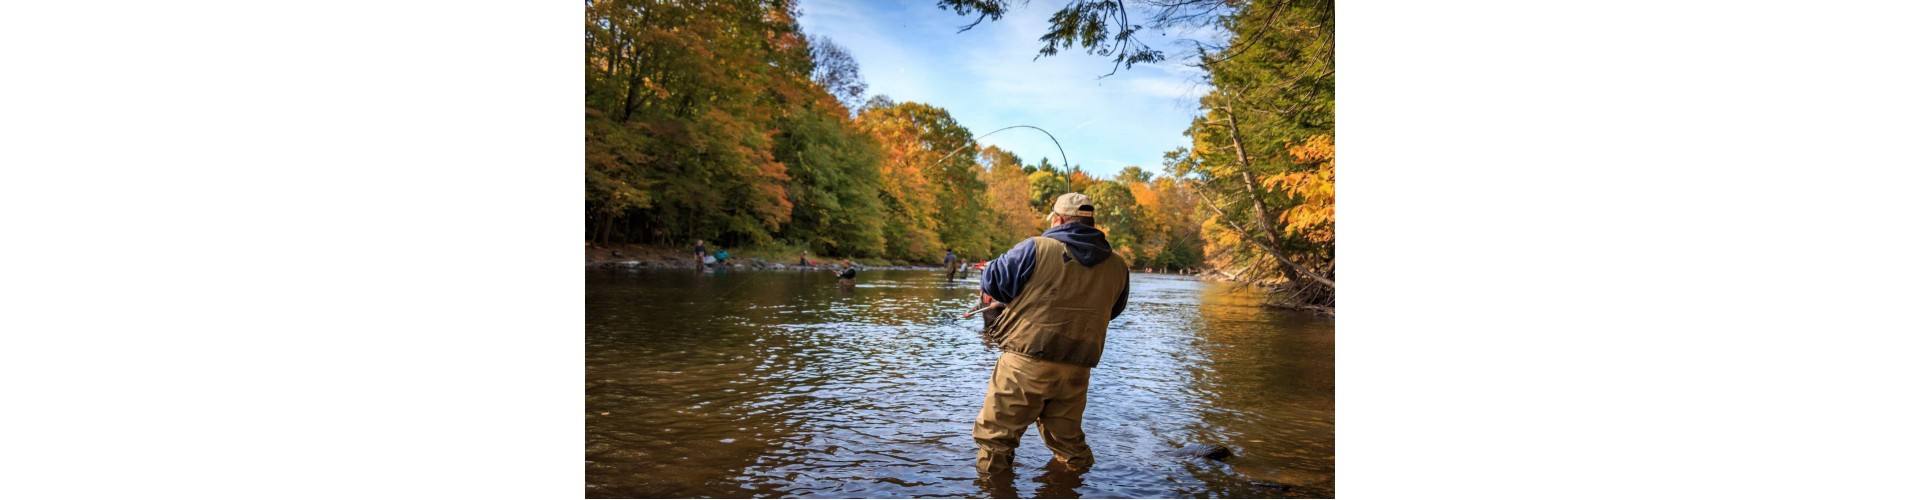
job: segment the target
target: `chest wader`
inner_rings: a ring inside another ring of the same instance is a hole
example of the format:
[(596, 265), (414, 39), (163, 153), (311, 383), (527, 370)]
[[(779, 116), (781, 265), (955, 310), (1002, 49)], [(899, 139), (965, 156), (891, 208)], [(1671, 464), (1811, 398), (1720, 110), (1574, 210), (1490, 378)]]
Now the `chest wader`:
[(1088, 268), (1073, 260), (1065, 245), (1049, 237), (1034, 238), (1035, 264), (1033, 275), (989, 330), (1003, 350), (989, 383), (986, 400), (974, 426), (973, 436), (979, 448), (976, 464), (980, 472), (991, 474), (1011, 469), (1014, 452), (1028, 424), (1037, 422), (1044, 442), (1059, 461), (1077, 469), (1092, 466), (1093, 456), (1081, 428), (1091, 367), (1096, 365), (1102, 352), (1111, 311), (1125, 287), (1128, 276), (1124, 260), (1114, 256)]

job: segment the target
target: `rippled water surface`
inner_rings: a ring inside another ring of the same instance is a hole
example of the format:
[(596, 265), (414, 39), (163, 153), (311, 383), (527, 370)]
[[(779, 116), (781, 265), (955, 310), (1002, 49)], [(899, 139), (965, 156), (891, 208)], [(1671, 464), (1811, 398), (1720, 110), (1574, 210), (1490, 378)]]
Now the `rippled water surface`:
[[(981, 405), (997, 352), (981, 342), (978, 320), (954, 321), (978, 296), (974, 279), (946, 281), (943, 273), (928, 271), (863, 271), (855, 289), (840, 289), (827, 272), (761, 271), (699, 274), (689, 271), (588, 271), (586, 294), (586, 497), (983, 497), (1100, 498), (1332, 497), (1334, 493), (1334, 321), (1264, 308), (1255, 293), (1186, 277), (1134, 273), (1130, 307), (1112, 323), (1102, 363), (1093, 371), (1084, 426), (1097, 462), (1090, 472), (1077, 473), (1047, 465), (1051, 455), (1030, 425), (1018, 453), (1013, 481), (981, 481), (974, 470), (971, 424)], [(1194, 443), (1223, 443), (1237, 455), (1222, 462), (1174, 458), (1169, 451)]]

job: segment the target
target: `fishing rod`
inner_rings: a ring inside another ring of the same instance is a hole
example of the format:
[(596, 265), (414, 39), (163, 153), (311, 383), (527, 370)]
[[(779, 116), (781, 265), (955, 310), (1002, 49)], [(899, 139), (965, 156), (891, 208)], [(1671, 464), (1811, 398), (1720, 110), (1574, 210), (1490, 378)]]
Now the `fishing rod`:
[[(1054, 136), (1050, 133), (1039, 127), (1027, 125), (1015, 125), (996, 130), (974, 137), (976, 141), (999, 132), (1016, 128), (1030, 128), (1041, 132), (1049, 137), (1062, 157), (1062, 163), (1061, 168), (1070, 168), (1071, 164), (1068, 160), (1063, 148)], [(950, 152), (931, 164), (937, 164), (967, 148), (966, 146), (962, 146)]]
[(977, 304), (973, 307), (959, 316), (951, 316), (940, 322), (940, 324), (953, 324), (989, 310), (1003, 309), (1007, 305), (996, 301), (990, 301), (983, 303)]
[[(1000, 132), (1017, 128), (1026, 128), (1039, 131), (1046, 135), (1055, 146), (1062, 159), (1061, 168), (1071, 168), (1072, 165), (1057, 138), (1043, 128), (1029, 125), (1014, 125), (994, 130), (974, 137), (975, 141)], [(1002, 309), (1007, 305), (991, 299), (978, 304), (961, 315), (947, 320), (949, 324), (964, 319), (991, 309)], [(937, 164), (966, 149), (967, 145), (959, 146), (930, 164)]]
[(1007, 305), (996, 300), (990, 300), (979, 304), (962, 314), (958, 319), (966, 319), (971, 317), (976, 314), (984, 312), (990, 309), (1002, 309)]

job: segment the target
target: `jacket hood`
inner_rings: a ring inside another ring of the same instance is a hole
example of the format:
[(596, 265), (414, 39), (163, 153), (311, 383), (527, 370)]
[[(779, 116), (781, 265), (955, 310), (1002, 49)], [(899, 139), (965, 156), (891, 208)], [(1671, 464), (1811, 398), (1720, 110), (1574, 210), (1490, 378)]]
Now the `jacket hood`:
[(1061, 242), (1068, 248), (1071, 255), (1083, 266), (1093, 266), (1114, 255), (1105, 234), (1092, 226), (1076, 222), (1071, 222), (1048, 229), (1041, 235)]

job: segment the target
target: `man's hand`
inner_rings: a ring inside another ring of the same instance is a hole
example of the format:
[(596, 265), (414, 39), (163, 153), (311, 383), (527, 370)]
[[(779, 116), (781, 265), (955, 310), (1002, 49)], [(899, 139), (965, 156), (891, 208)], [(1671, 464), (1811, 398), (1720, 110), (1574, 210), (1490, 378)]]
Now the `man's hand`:
[(1003, 308), (1007, 305), (988, 298), (983, 302), (965, 313), (960, 317), (963, 319), (969, 318), (975, 314), (992, 309), (999, 309)]

